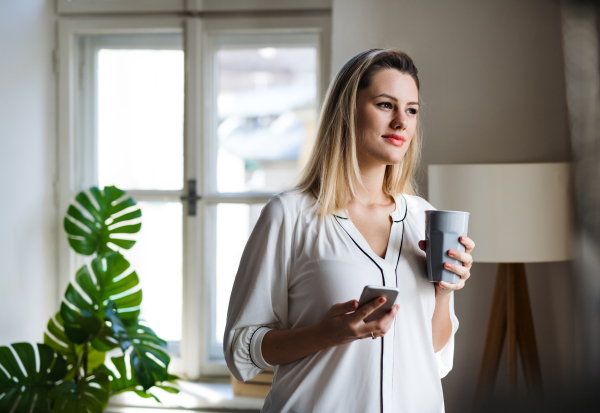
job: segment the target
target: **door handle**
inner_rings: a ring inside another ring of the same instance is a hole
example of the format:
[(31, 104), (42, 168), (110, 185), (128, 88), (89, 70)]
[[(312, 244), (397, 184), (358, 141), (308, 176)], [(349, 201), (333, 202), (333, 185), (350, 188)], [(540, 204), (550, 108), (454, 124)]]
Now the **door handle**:
[(196, 179), (189, 179), (187, 185), (187, 191), (188, 189), (187, 195), (180, 196), (180, 200), (188, 202), (188, 216), (196, 216), (197, 206), (197, 201), (203, 198), (197, 194), (197, 188)]

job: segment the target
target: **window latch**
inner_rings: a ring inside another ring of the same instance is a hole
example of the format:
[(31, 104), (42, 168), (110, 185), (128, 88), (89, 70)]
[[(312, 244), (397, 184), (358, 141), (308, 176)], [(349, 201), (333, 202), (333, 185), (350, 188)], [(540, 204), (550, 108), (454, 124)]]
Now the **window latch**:
[(188, 201), (188, 216), (196, 216), (197, 206), (197, 201), (203, 199), (197, 193), (196, 179), (189, 179), (187, 183), (187, 195), (183, 195), (179, 198), (183, 201)]

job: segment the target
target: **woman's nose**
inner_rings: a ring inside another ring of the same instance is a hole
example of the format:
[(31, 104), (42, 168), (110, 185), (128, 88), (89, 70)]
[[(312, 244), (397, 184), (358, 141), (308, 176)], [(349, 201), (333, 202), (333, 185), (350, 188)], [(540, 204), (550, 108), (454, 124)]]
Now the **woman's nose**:
[(394, 129), (396, 128), (405, 129), (407, 125), (407, 122), (405, 118), (400, 114), (394, 118), (392, 122), (392, 125)]

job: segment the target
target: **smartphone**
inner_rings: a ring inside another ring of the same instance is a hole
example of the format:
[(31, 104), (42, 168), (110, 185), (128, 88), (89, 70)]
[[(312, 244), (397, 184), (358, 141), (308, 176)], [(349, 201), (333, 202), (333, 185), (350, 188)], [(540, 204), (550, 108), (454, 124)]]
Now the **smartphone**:
[(364, 320), (365, 324), (367, 322), (379, 320), (390, 311), (395, 303), (400, 290), (394, 287), (388, 287), (372, 285), (366, 285), (364, 288), (360, 298), (358, 308), (359, 308), (375, 299), (381, 297), (385, 297), (386, 301), (382, 306), (378, 308), (366, 318)]

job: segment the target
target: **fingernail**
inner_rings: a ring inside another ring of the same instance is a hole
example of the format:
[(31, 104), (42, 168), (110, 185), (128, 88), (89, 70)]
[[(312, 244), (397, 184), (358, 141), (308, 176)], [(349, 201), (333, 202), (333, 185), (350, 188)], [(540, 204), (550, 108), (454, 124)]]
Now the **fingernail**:
[(384, 303), (385, 301), (385, 297), (384, 299), (383, 297), (379, 299), (379, 303)]
[(444, 263), (444, 267), (447, 268), (451, 268), (452, 266), (452, 264), (448, 263)]
[(449, 250), (449, 255), (455, 255), (456, 251), (454, 250)]
[(442, 286), (445, 286), (445, 283), (443, 282), (438, 283)]

